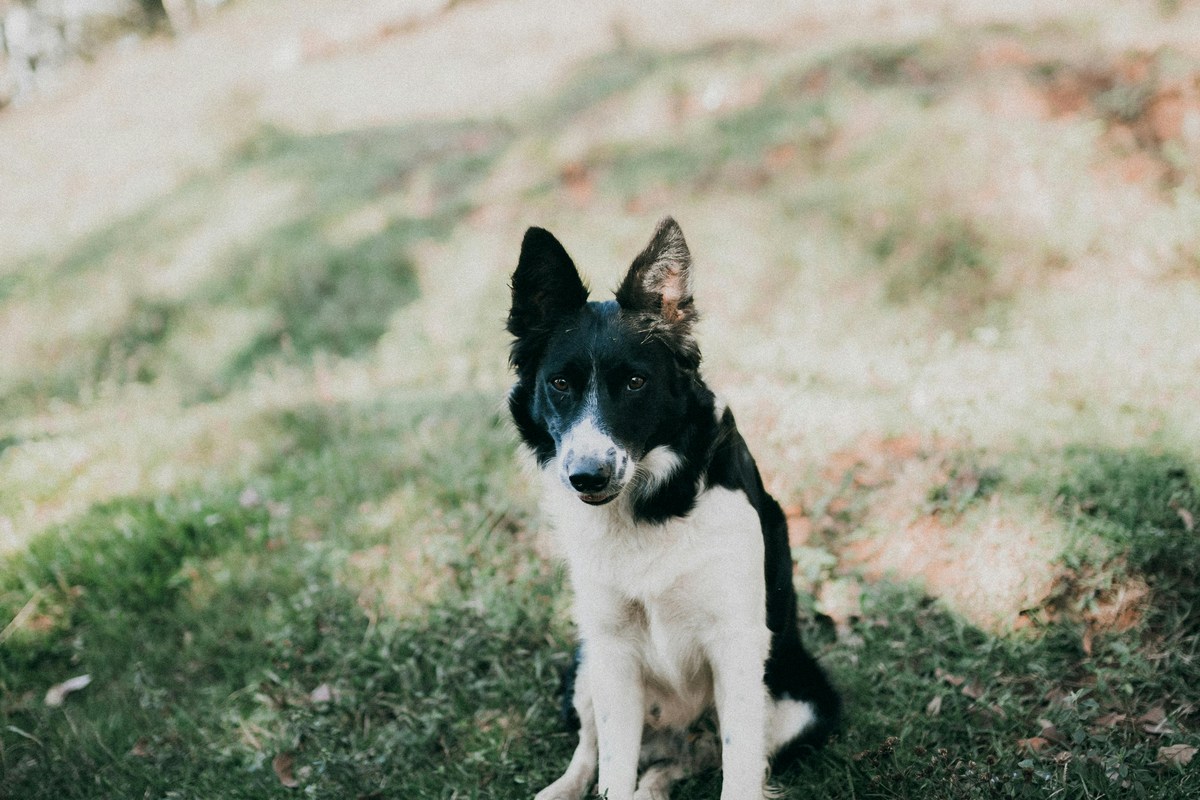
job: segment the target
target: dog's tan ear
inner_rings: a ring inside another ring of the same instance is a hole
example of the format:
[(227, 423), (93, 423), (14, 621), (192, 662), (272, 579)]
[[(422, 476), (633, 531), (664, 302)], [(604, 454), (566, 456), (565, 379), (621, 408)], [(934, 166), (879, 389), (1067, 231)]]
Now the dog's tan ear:
[(639, 314), (657, 316), (660, 324), (690, 327), (696, 316), (692, 295), (691, 257), (680, 226), (672, 217), (666, 217), (659, 224), (649, 244), (635, 259), (616, 294), (617, 303), (625, 310)]

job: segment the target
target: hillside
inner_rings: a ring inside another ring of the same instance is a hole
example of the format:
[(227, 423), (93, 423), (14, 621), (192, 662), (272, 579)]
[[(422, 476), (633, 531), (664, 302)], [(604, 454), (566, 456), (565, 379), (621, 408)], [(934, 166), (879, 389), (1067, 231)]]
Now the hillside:
[[(572, 639), (562, 579), (538, 534), (536, 503), (505, 418), (507, 281), (527, 225), (555, 231), (600, 294), (608, 291), (664, 213), (680, 220), (694, 255), (706, 379), (728, 399), (774, 493), (788, 510), (810, 638), (852, 701), (846, 732), (780, 783), (822, 797), (886, 797), (1094, 796), (1126, 790), (1164, 799), (1195, 790), (1196, 705), (1200, 539), (1200, 4), (881, 2), (804, 4), (469, 2), (356, 3), (242, 0), (210, 13), (194, 31), (109, 49), (28, 102), (0, 110), (0, 671), (0, 769), (20, 797), (279, 795), (527, 797), (566, 763), (572, 739), (556, 731), (554, 691)], [(84, 673), (92, 679), (57, 708), (43, 702), (50, 686)], [(681, 788), (679, 796), (716, 796), (708, 778)]]

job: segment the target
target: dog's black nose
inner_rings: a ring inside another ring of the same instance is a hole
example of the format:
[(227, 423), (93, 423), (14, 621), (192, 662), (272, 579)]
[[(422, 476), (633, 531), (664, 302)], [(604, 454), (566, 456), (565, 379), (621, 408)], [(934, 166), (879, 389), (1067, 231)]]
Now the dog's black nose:
[(582, 464), (568, 476), (572, 486), (581, 493), (597, 493), (606, 488), (612, 475), (612, 467), (601, 463), (593, 463), (589, 464)]

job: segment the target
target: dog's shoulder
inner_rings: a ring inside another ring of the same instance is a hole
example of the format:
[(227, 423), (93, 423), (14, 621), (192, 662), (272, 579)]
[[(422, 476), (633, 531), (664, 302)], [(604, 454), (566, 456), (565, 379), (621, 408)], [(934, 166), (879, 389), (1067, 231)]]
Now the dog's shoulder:
[(764, 506), (774, 502), (765, 489), (756, 462), (738, 428), (732, 411), (722, 403), (716, 407), (717, 421), (716, 433), (705, 474), (706, 484), (742, 493), (750, 504), (761, 513)]

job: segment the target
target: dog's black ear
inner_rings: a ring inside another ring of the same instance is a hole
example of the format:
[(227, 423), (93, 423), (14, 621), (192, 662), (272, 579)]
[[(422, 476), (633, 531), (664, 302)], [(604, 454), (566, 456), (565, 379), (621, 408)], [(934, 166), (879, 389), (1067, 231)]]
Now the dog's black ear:
[[(546, 230), (531, 226), (524, 235), (517, 267), (512, 278), (512, 303), (506, 327), (518, 340), (538, 337), (546, 335), (552, 322), (562, 316), (578, 310), (587, 303), (588, 291), (569, 255), (558, 240)], [(518, 354), (514, 347), (514, 364)]]
[(659, 224), (649, 244), (634, 260), (616, 294), (617, 302), (623, 310), (635, 316), (638, 325), (649, 334), (661, 336), (689, 361), (699, 362), (698, 348), (691, 334), (697, 315), (693, 301), (690, 253), (680, 227), (672, 217), (666, 217)]

